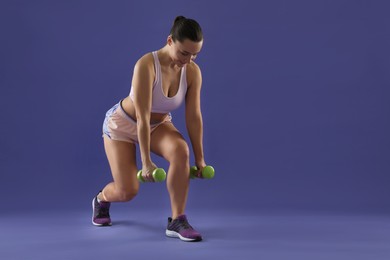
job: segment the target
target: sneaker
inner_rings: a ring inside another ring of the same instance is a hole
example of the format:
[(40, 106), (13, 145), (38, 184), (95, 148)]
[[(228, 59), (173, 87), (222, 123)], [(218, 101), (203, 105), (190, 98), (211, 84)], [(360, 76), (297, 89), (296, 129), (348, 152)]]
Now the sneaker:
[(188, 222), (186, 215), (181, 215), (176, 218), (176, 219), (172, 220), (172, 218), (168, 217), (168, 223), (166, 231), (166, 236), (171, 237), (179, 238), (183, 241), (191, 242), (192, 241), (201, 241), (202, 237), (200, 233), (193, 229), (193, 228)]
[(112, 225), (109, 213), (110, 204), (112, 203), (108, 202), (102, 202), (98, 203), (97, 196), (93, 198), (92, 205), (93, 211), (92, 220), (92, 224), (96, 226), (110, 226)]

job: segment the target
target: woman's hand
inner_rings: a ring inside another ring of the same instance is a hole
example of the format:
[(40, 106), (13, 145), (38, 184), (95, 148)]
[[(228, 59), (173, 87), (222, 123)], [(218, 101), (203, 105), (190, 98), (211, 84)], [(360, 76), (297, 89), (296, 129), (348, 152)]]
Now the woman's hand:
[(143, 164), (142, 171), (142, 177), (145, 181), (150, 182), (154, 182), (153, 173), (153, 172), (157, 167), (151, 160), (150, 162)]
[(195, 175), (200, 178), (202, 177), (202, 172), (203, 168), (207, 166), (207, 165), (203, 159), (202, 161), (196, 162), (197, 171), (196, 171)]

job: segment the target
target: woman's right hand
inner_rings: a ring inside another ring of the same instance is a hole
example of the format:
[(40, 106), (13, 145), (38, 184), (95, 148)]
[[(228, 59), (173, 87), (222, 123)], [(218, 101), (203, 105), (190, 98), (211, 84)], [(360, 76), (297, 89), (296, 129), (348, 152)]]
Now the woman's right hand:
[(157, 167), (154, 163), (150, 161), (150, 162), (143, 164), (142, 171), (142, 177), (145, 181), (150, 182), (154, 182), (153, 173), (153, 172)]

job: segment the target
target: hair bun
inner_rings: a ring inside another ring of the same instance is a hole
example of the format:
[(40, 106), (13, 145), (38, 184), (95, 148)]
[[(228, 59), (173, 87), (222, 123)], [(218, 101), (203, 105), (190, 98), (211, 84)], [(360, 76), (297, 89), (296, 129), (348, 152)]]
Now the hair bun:
[(188, 39), (194, 42), (199, 42), (203, 40), (203, 36), (201, 28), (199, 24), (194, 20), (190, 18), (187, 18), (183, 16), (177, 16), (174, 20), (174, 22), (170, 31), (170, 35), (172, 36), (173, 41), (179, 40), (177, 41), (182, 42), (186, 39)]
[(174, 21), (174, 23), (176, 23), (182, 20), (185, 20), (187, 18), (183, 16), (177, 16)]

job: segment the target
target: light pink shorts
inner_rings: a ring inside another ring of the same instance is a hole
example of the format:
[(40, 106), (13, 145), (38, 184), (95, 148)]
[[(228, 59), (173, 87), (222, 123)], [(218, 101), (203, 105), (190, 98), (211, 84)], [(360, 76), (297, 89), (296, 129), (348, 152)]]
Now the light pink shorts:
[[(103, 125), (103, 138), (105, 134), (106, 136), (113, 140), (123, 141), (131, 143), (138, 143), (137, 124), (135, 120), (126, 113), (123, 109), (121, 104), (122, 100), (120, 102), (107, 111)], [(155, 124), (151, 124), (151, 134), (159, 125), (166, 123), (171, 123), (172, 119), (170, 112), (164, 119), (163, 121)]]

